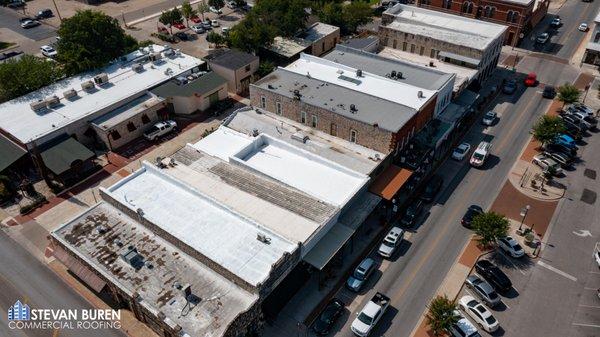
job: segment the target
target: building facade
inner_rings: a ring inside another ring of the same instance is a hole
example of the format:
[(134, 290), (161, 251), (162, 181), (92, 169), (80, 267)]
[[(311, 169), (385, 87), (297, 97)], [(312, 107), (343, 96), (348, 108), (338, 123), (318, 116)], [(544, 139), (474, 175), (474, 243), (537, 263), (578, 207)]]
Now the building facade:
[(593, 30), (590, 35), (590, 39), (587, 44), (584, 56), (582, 62), (593, 65), (600, 65), (600, 12), (594, 20)]
[(239, 94), (244, 96), (249, 94), (249, 85), (255, 81), (254, 74), (258, 70), (259, 64), (259, 57), (248, 53), (232, 49), (215, 55), (209, 55), (206, 59), (211, 69), (216, 73), (227, 80), (229, 92)]

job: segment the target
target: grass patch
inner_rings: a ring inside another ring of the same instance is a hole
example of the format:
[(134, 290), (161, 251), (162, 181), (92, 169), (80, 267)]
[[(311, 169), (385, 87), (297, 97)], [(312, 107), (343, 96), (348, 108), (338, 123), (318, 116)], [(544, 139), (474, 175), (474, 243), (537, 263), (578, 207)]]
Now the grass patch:
[(3, 42), (5, 41), (0, 41), (0, 50), (2, 50), (10, 47), (16, 44), (13, 43), (5, 42)]

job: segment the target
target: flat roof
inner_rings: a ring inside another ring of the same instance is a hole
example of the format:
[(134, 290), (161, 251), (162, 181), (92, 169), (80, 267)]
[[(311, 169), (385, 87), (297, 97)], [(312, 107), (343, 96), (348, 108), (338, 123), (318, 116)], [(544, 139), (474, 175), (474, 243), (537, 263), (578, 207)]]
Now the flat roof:
[(289, 58), (299, 54), (305, 50), (310, 46), (309, 42), (299, 38), (290, 38), (278, 36), (273, 39), (273, 42), (265, 48), (279, 55)]
[(352, 38), (345, 41), (340, 44), (336, 45), (337, 46), (343, 45), (344, 46), (361, 50), (369, 47), (379, 42), (379, 38), (375, 36), (367, 36), (369, 37), (361, 38)]
[[(108, 203), (103, 201), (87, 210), (50, 234), (102, 275), (131, 296), (137, 292), (141, 299), (140, 304), (156, 315), (161, 312), (166, 316), (165, 321), (173, 325), (178, 324), (182, 329), (182, 335), (193, 336), (222, 336), (232, 321), (239, 315), (250, 309), (258, 299), (258, 295), (246, 291), (184, 252)], [(129, 249), (132, 245), (147, 263), (137, 270), (120, 257)], [(178, 286), (190, 285), (192, 294), (201, 299), (198, 304), (189, 306), (187, 314), (182, 315), (187, 302)]]
[[(256, 286), (268, 279), (272, 266), (278, 262), (285, 253), (291, 253), (296, 249), (297, 245), (226, 206), (155, 166), (145, 162), (139, 170), (103, 191), (126, 207), (135, 211), (141, 209), (144, 217), (193, 249), (217, 263), (251, 285)], [(259, 233), (271, 238), (270, 244), (263, 243), (256, 238)]]
[[(104, 109), (108, 109), (112, 106), (129, 98), (134, 97), (147, 90), (203, 63), (200, 59), (178, 52), (169, 57), (164, 57), (160, 60), (144, 65), (144, 70), (140, 72), (134, 71), (131, 67), (136, 59), (145, 55), (138, 50), (125, 56), (126, 61), (117, 61), (99, 70), (67, 78), (23, 96), (4, 103), (0, 105), (0, 128), (8, 132), (24, 144), (33, 141)], [(53, 108), (33, 111), (29, 104), (43, 99), (56, 94), (60, 99), (60, 104)], [(93, 81), (94, 76), (102, 73), (108, 74), (109, 83), (101, 86), (95, 86), (93, 90), (87, 92), (82, 89), (81, 84), (89, 80)], [(77, 97), (69, 99), (64, 98), (64, 92), (70, 89), (77, 91)], [(165, 50), (163, 46), (151, 45), (153, 52), (161, 52)], [(148, 53), (150, 47), (145, 47), (144, 53)]]
[(126, 121), (151, 107), (164, 102), (164, 99), (150, 94), (145, 94), (112, 111), (92, 121), (92, 124), (104, 130), (108, 130)]
[(211, 64), (216, 64), (228, 69), (235, 70), (239, 69), (259, 59), (258, 56), (235, 49), (227, 49), (224, 51), (214, 53), (216, 54), (211, 54), (204, 58)]
[(392, 29), (408, 33), (427, 37), (448, 43), (469, 47), (479, 50), (483, 50), (495, 40), (504, 34), (508, 27), (501, 25), (484, 21), (422, 8), (414, 6), (410, 6), (398, 4), (387, 10), (384, 14), (395, 16), (394, 20), (386, 26)]
[(433, 62), (433, 66), (436, 70), (450, 74), (455, 74), (456, 76), (454, 82), (454, 91), (458, 91), (465, 83), (469, 83), (477, 73), (477, 69), (475, 69), (464, 67), (434, 59), (424, 55), (420, 55), (388, 47), (384, 47), (379, 53), (379, 55), (389, 58), (397, 59), (405, 62), (409, 62), (419, 66), (431, 68), (430, 62)]
[(363, 71), (361, 76), (357, 76), (357, 68), (348, 66), (325, 59), (306, 54), (302, 54), (300, 59), (287, 66), (285, 69), (307, 77), (313, 78), (351, 90), (360, 92), (395, 103), (409, 107), (416, 110), (420, 110), (437, 92), (433, 90), (429, 90), (415, 87), (411, 85), (367, 72)]
[(225, 85), (228, 81), (215, 72), (211, 71), (206, 72), (202, 71), (192, 76), (190, 75), (186, 83), (181, 83), (175, 79), (167, 82), (153, 89), (152, 92), (156, 95), (164, 97), (190, 97), (197, 94), (200, 95), (205, 95), (210, 93)]
[(299, 37), (311, 42), (315, 42), (341, 29), (339, 27), (320, 22), (316, 22), (309, 27), (304, 32), (299, 35)]
[(454, 80), (455, 75), (450, 73), (446, 73), (433, 68), (430, 68), (397, 59), (388, 58), (377, 54), (368, 52), (342, 45), (337, 45), (334, 50), (323, 57), (328, 60), (381, 76), (389, 76), (392, 71), (402, 72), (402, 79), (395, 80), (413, 86), (429, 90), (441, 90), (449, 83)]

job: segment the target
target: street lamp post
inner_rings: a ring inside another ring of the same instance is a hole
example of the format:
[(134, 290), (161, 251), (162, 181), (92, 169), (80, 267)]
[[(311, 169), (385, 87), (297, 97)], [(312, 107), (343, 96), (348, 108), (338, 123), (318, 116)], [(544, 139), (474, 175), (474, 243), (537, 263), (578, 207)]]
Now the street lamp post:
[(522, 226), (529, 210), (531, 208), (530, 205), (527, 205), (521, 209), (520, 214), (522, 218), (520, 225), (518, 229), (518, 231), (521, 231)]

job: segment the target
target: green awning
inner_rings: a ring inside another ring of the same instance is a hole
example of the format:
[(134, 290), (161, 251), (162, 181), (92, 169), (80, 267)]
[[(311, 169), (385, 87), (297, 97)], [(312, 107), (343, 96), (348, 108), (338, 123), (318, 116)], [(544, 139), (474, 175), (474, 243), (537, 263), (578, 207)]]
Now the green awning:
[(28, 152), (4, 136), (0, 135), (0, 172), (7, 168)]
[(69, 170), (76, 161), (85, 161), (95, 157), (95, 154), (86, 147), (73, 138), (69, 137), (41, 153), (42, 160), (43, 160), (46, 167), (55, 174), (59, 175)]

